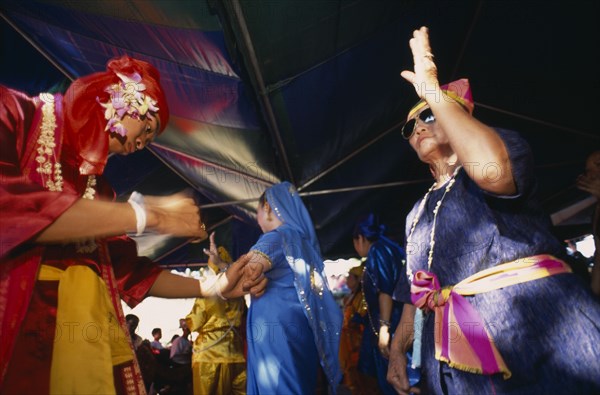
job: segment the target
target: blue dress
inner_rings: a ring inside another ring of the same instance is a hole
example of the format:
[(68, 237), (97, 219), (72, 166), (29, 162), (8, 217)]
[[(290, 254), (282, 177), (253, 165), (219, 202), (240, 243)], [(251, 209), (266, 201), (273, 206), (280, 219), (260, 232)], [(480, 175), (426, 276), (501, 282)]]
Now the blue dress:
[[(247, 393), (254, 395), (310, 394), (315, 393), (319, 363), (324, 364), (328, 361), (320, 356), (321, 351), (317, 346), (305, 307), (300, 300), (299, 293), (294, 283), (295, 275), (283, 252), (282, 245), (285, 239), (289, 240), (295, 231), (285, 224), (275, 230), (262, 235), (251, 249), (267, 256), (272, 264), (272, 269), (264, 274), (269, 280), (265, 294), (258, 298), (253, 298), (248, 312), (247, 329), (248, 354), (247, 375)], [(318, 325), (330, 325), (331, 335), (330, 341), (339, 343), (339, 319), (331, 322), (322, 322)], [(341, 316), (341, 311), (337, 305), (331, 312), (331, 317)], [(315, 308), (332, 308), (329, 304)], [(295, 233), (299, 241), (301, 235)], [(283, 238), (285, 232), (288, 237)], [(339, 381), (339, 376), (334, 379)]]
[[(426, 314), (423, 327), (422, 378), (425, 389), (432, 394), (448, 393), (467, 394), (600, 394), (600, 306), (587, 285), (573, 274), (561, 274), (469, 297), (469, 301), (479, 313), (513, 376), (506, 381), (499, 375), (485, 376), (452, 369), (434, 358), (434, 314)], [(435, 232), (435, 245), (432, 265), (428, 270), (427, 263), (434, 205), (441, 199), (445, 188), (432, 191), (407, 248), (411, 252), (407, 257), (409, 273), (425, 269), (436, 274), (442, 287), (453, 285), (482, 270), (523, 257), (540, 254), (552, 254), (559, 258), (564, 256), (563, 247), (549, 232), (550, 221), (535, 198), (535, 184), (532, 156), (526, 143), (514, 132), (497, 129), (507, 148), (518, 193), (514, 196), (498, 196), (484, 192), (469, 178), (462, 168), (457, 175), (455, 184), (445, 197), (439, 210)], [(417, 202), (407, 218), (407, 236), (420, 202)], [(482, 171), (487, 166), (483, 164), (479, 167)], [(488, 170), (495, 165), (487, 164)]]

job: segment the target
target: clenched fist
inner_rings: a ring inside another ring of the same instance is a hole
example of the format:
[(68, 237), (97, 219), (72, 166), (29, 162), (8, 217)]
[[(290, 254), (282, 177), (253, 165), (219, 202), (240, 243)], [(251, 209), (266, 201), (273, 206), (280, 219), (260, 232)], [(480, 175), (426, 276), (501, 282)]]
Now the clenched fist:
[(148, 218), (148, 227), (159, 233), (182, 237), (194, 237), (204, 239), (208, 236), (204, 225), (202, 222), (200, 211), (194, 200), (188, 193), (183, 192), (172, 195), (163, 197), (153, 196), (145, 196), (144, 200)]

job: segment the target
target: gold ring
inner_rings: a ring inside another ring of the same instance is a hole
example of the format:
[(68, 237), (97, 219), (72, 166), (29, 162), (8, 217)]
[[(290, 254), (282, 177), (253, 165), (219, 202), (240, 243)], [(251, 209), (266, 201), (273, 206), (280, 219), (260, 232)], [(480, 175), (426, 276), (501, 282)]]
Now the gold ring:
[(202, 230), (206, 230), (206, 225), (203, 223), (201, 223), (201, 226), (200, 226)]

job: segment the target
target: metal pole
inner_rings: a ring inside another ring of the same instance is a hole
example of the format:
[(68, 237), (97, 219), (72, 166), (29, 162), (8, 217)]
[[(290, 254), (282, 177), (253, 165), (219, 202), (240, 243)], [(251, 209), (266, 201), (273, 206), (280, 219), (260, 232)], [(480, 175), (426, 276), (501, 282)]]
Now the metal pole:
[(475, 106), (485, 108), (489, 110), (512, 116), (532, 122), (536, 123), (556, 129), (563, 130), (571, 133), (580, 135), (597, 140), (600, 140), (600, 135), (596, 135), (591, 133), (585, 132), (544, 121), (535, 118), (501, 109), (496, 107), (491, 106), (476, 102), (475, 101)]
[[(299, 196), (305, 197), (316, 196), (337, 193), (357, 191), (371, 189), (401, 186), (425, 183), (431, 182), (431, 179), (421, 179), (417, 180), (403, 181), (384, 183), (360, 186), (348, 187), (315, 191), (299, 192)], [(239, 200), (206, 204), (199, 207), (202, 209), (221, 207), (246, 203), (257, 201), (259, 197), (251, 198)]]
[(237, 23), (240, 30), (245, 48), (247, 52), (250, 63), (250, 68), (256, 80), (258, 90), (258, 94), (266, 113), (267, 122), (276, 141), (277, 146), (282, 159), (287, 178), (295, 185), (293, 174), (281, 135), (268, 95), (267, 91), (260, 67), (250, 35), (246, 21), (242, 11), (242, 7), (239, 0), (231, 0), (234, 18)]
[(345, 157), (303, 184), (302, 186), (298, 187), (298, 190), (302, 190), (336, 169), (370, 146), (377, 142), (391, 132), (395, 130), (400, 128), (406, 121), (403, 120), (389, 128), (375, 138), (356, 150)]
[(194, 187), (194, 183), (189, 180), (165, 160), (156, 152), (155, 148), (175, 153), (177, 155), (182, 156), (196, 162), (200, 162), (208, 165), (209, 166), (222, 171), (231, 173), (267, 186), (273, 185), (273, 183), (235, 169), (221, 165), (211, 161), (182, 152), (159, 143), (153, 143), (147, 147), (157, 158), (171, 170), (178, 175), (192, 186)]
[(45, 58), (57, 69), (72, 81), (76, 78), (68, 72), (59, 64), (52, 58), (32, 39), (28, 36), (14, 23), (6, 16), (4, 12), (0, 12), (0, 16), (17, 32), (31, 45)]

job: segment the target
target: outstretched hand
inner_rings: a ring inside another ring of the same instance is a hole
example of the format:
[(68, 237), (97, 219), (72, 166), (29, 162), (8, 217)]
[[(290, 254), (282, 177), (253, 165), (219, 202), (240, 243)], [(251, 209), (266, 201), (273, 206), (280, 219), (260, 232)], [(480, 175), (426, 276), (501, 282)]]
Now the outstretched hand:
[(414, 85), (417, 95), (422, 99), (427, 100), (427, 95), (430, 99), (437, 98), (439, 85), (437, 73), (437, 68), (434, 62), (434, 56), (431, 50), (428, 32), (428, 28), (424, 26), (419, 29), (414, 31), (409, 43), (413, 55), (414, 71), (405, 70), (401, 72), (401, 76)]
[(176, 194), (168, 196), (144, 196), (144, 200), (148, 217), (148, 224), (153, 230), (162, 234), (169, 234), (174, 236), (187, 237), (192, 237), (204, 239), (208, 236), (204, 225), (201, 219), (200, 211), (193, 198), (189, 193), (181, 192)]
[(215, 232), (212, 232), (209, 237), (210, 244), (209, 245), (209, 249), (204, 248), (203, 252), (209, 257), (208, 262), (214, 264), (218, 266), (222, 263), (221, 259), (219, 255), (217, 246), (215, 242)]

